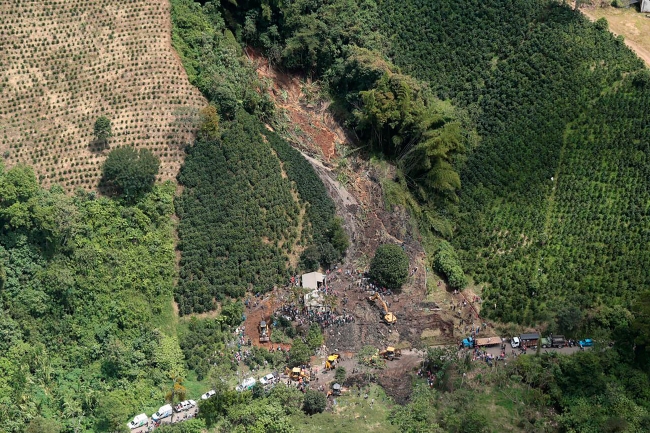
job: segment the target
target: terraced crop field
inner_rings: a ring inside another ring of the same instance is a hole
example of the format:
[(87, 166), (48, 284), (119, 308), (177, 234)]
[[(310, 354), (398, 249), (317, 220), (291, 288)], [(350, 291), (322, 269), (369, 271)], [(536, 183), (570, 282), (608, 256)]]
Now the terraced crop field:
[(113, 137), (109, 141), (109, 147), (125, 145), (149, 148), (161, 158), (160, 179), (175, 178), (183, 158), (183, 147), (190, 141), (198, 110), (207, 103), (198, 90), (191, 86), (171, 44), (170, 6), (168, 0), (47, 0), (41, 1), (9, 0), (0, 3), (0, 63), (2, 70), (0, 77), (0, 155), (8, 166), (23, 162), (32, 165), (44, 187), (58, 182), (68, 191), (80, 187), (91, 189), (97, 186), (101, 171), (101, 165), (108, 151), (93, 144), (93, 124), (103, 114), (112, 120)]

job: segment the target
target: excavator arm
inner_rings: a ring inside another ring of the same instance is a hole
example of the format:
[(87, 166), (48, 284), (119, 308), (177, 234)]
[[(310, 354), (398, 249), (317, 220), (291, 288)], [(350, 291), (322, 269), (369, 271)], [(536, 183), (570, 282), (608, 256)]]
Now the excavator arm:
[(388, 307), (386, 303), (376, 291), (373, 295), (368, 298), (370, 302), (371, 301), (378, 300), (381, 305), (384, 312), (385, 313), (384, 318), (385, 321), (390, 324), (395, 323), (397, 320), (396, 316), (393, 313), (389, 312)]

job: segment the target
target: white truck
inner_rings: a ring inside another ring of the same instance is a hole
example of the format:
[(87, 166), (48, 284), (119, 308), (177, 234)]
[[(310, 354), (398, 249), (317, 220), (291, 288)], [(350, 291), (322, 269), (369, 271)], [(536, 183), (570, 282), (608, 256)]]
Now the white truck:
[(153, 414), (151, 418), (155, 422), (161, 421), (160, 420), (172, 415), (173, 410), (171, 405), (167, 404), (168, 405), (161, 406), (157, 412)]
[(143, 414), (136, 415), (132, 421), (127, 424), (128, 428), (130, 429), (134, 429), (143, 426), (148, 425), (148, 417), (145, 413), (141, 413)]

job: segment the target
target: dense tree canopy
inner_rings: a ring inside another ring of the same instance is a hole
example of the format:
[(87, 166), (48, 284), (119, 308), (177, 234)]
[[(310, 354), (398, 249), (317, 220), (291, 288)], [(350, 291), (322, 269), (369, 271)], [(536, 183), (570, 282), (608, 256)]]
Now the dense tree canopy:
[(370, 265), (369, 276), (381, 286), (392, 289), (399, 289), (407, 280), (409, 273), (409, 258), (401, 247), (395, 244), (383, 244), (378, 247), (372, 260)]
[(40, 189), (31, 168), (16, 166), (7, 171), (0, 169), (0, 226), (0, 345), (0, 425), (5, 432), (39, 431), (52, 432), (73, 430), (98, 431), (116, 426), (122, 427), (138, 406), (163, 400), (158, 385), (166, 380), (168, 367), (159, 354), (160, 347), (168, 338), (160, 329), (169, 314), (174, 272), (174, 260), (171, 217), (174, 185), (158, 186), (133, 205), (126, 206), (114, 201), (81, 192), (73, 197), (67, 196), (61, 188)]
[(159, 158), (152, 153), (151, 150), (145, 148), (137, 150), (131, 147), (120, 147), (111, 151), (108, 156), (102, 167), (102, 181), (108, 186), (115, 188), (117, 192), (125, 197), (125, 199), (132, 201), (150, 191), (152, 188), (159, 170), (160, 162)]

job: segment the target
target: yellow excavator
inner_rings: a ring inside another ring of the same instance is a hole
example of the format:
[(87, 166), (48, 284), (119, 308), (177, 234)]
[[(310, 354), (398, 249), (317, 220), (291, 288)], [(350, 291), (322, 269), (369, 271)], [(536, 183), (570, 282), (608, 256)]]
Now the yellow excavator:
[(384, 310), (384, 314), (383, 319), (385, 323), (390, 325), (397, 323), (397, 317), (393, 313), (389, 312), (386, 302), (382, 299), (378, 292), (376, 292), (368, 298), (369, 301), (373, 301), (378, 300)]
[(333, 353), (328, 356), (326, 361), (325, 364), (325, 369), (328, 370), (332, 370), (336, 368), (336, 365), (340, 357), (341, 356), (337, 353)]
[(401, 351), (400, 349), (396, 349), (393, 347), (389, 346), (383, 351), (379, 354), (385, 359), (391, 361), (397, 358), (401, 357)]

